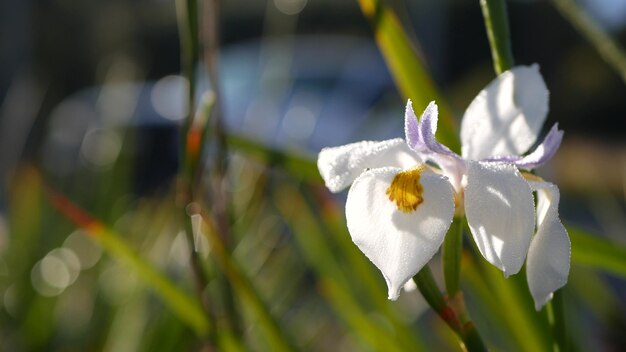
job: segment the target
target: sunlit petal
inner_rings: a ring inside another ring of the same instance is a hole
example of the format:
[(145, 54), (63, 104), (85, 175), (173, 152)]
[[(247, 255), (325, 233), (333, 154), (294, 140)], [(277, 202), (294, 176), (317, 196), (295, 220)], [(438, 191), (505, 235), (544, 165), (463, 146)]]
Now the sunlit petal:
[(412, 106), (412, 102), (409, 98), (405, 110), (405, 134), (406, 142), (409, 147), (419, 152), (425, 149), (425, 145), (421, 136), (420, 128), (420, 124), (414, 111)]
[(438, 115), (438, 107), (434, 101), (430, 102), (418, 122), (409, 100), (406, 107), (405, 118), (405, 132), (407, 143), (410, 147), (421, 155), (422, 159), (427, 159), (433, 161), (438, 165), (457, 191), (460, 191), (462, 175), (464, 171), (464, 164), (461, 158), (455, 153), (445, 146), (441, 144), (436, 140), (435, 135), (437, 129)]
[(477, 160), (504, 155), (520, 155), (527, 151), (535, 142), (540, 132), (548, 111), (548, 92), (537, 64), (530, 66), (518, 66), (501, 74), (484, 89), (480, 92), (467, 109), (464, 115), (461, 128), (462, 154), (464, 158)]
[(465, 191), (465, 210), (468, 223), (474, 239), (481, 253), (485, 259), (503, 271), (507, 277), (518, 272), (524, 261), (534, 229), (535, 220), (534, 207), (531, 188), (513, 165), (482, 162), (468, 162), (467, 173), (467, 185)]
[(336, 147), (322, 149), (319, 154), (317, 164), (321, 175), (325, 182), (327, 188), (332, 192), (338, 192), (344, 189), (348, 186), (364, 171), (369, 168), (376, 168), (385, 166), (389, 166), (407, 168), (414, 166), (421, 161), (415, 152), (411, 151), (402, 138), (382, 141), (363, 141)]
[(531, 186), (537, 191), (537, 232), (531, 242), (528, 254), (526, 271), (529, 288), (535, 302), (535, 307), (538, 311), (548, 300), (552, 298), (553, 292), (565, 285), (567, 281), (570, 265), (570, 256), (571, 246), (567, 231), (560, 221), (558, 213), (559, 191), (555, 185), (547, 182), (530, 182)]
[(382, 273), (387, 283), (389, 298), (395, 300), (403, 286), (429, 261), (439, 248), (451, 223), (454, 209), (453, 191), (445, 177), (427, 171), (422, 173), (419, 181), (421, 185), (423, 201), (415, 210), (408, 212), (400, 211), (396, 202), (391, 201), (387, 192), (394, 179), (402, 170), (398, 168), (382, 168), (366, 171), (356, 179), (349, 192), (346, 205), (346, 214), (348, 229), (354, 242)]
[(433, 153), (445, 155), (453, 157), (457, 157), (457, 155), (444, 145), (440, 144), (436, 139), (435, 135), (437, 130), (438, 118), (438, 108), (434, 101), (428, 105), (420, 120), (420, 133), (427, 150)]

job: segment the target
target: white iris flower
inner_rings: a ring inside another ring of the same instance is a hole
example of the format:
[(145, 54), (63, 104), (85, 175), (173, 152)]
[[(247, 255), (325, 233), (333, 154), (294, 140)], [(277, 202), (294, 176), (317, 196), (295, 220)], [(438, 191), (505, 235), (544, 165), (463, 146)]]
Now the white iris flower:
[[(537, 65), (516, 67), (501, 74), (477, 95), (464, 114), (461, 129), (462, 155), (457, 154), (435, 140), (438, 115), (437, 105), (431, 101), (418, 122), (409, 99), (405, 115), (405, 141), (400, 138), (383, 141), (364, 141), (321, 150), (318, 160), (318, 167), (327, 187), (333, 192), (339, 192), (351, 184), (346, 203), (347, 226), (354, 243), (381, 271), (387, 283), (389, 299), (396, 300), (401, 289), (433, 256), (441, 245), (455, 213), (465, 214), (473, 237), (483, 257), (504, 272), (505, 278), (520, 271), (525, 259), (529, 288), (538, 310), (552, 297), (552, 293), (566, 283), (570, 264), (570, 240), (558, 214), (559, 192), (556, 186), (528, 173), (522, 174), (519, 170), (531, 170), (545, 163), (553, 156), (560, 145), (563, 133), (554, 125), (545, 138), (531, 153), (522, 156), (536, 141), (548, 111), (548, 92)], [(537, 193), (537, 209), (533, 197), (533, 192)]]

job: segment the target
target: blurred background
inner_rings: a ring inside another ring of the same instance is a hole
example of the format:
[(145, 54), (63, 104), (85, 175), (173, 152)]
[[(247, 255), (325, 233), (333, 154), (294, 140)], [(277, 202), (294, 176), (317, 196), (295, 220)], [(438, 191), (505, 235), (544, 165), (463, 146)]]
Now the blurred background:
[[(127, 265), (111, 256), (50, 205), (44, 190), (50, 185), (125, 239), (134, 251), (190, 295), (196, 294), (188, 257), (195, 253), (206, 260), (211, 254), (205, 243), (191, 246), (180, 229), (173, 192), (180, 161), (180, 129), (187, 112), (185, 93), (188, 83), (182, 76), (175, 2), (163, 0), (128, 1), (12, 0), (0, 2), (0, 259), (0, 349), (10, 351), (45, 350), (75, 351), (90, 350), (126, 351), (200, 349), (202, 342)], [(228, 195), (231, 200), (232, 255), (298, 350), (380, 350), (389, 341), (404, 341), (405, 346), (435, 346), (439, 349), (455, 349), (453, 337), (417, 294), (404, 294), (398, 303), (386, 303), (383, 279), (351, 244), (343, 220), (343, 196), (329, 196), (311, 164), (295, 175), (283, 169), (279, 158), (287, 155), (310, 164), (321, 148), (367, 139), (379, 140), (402, 136), (404, 103), (375, 43), (372, 29), (356, 1), (307, 0), (229, 1), (221, 3), (219, 73), (226, 134), (271, 151), (276, 159), (233, 147), (228, 154)], [(563, 145), (551, 164), (537, 172), (561, 188), (560, 212), (564, 221), (584, 227), (623, 247), (626, 243), (626, 82), (548, 1), (519, 0), (508, 2), (514, 56), (518, 64), (538, 63), (551, 94), (547, 128), (557, 121), (566, 134)], [(494, 77), (489, 46), (478, 1), (394, 1), (389, 1), (451, 107), (458, 122), (469, 102)], [(571, 306), (584, 305), (568, 315), (574, 344), (581, 350), (621, 350), (626, 344), (626, 285), (617, 277), (574, 263), (564, 299)], [(494, 349), (539, 347), (546, 342), (539, 337), (533, 346), (514, 324), (526, 324), (508, 311), (490, 318), (490, 291), (481, 281), (482, 264), (468, 254), (464, 279), (472, 314)], [(578, 2), (593, 19), (622, 46), (626, 45), (626, 2), (619, 0), (587, 0)], [(268, 350), (260, 321), (246, 304), (235, 299), (236, 310), (241, 312), (240, 335), (251, 350)], [(198, 97), (211, 88), (201, 67), (198, 74)], [(218, 289), (211, 279), (199, 290), (202, 297), (212, 297)], [(217, 270), (208, 262), (208, 273)]]

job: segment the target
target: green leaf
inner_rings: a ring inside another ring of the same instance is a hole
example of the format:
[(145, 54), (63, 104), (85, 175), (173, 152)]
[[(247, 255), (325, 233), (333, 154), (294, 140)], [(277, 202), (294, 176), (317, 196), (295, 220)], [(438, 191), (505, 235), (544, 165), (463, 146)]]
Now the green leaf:
[[(379, 350), (389, 349), (418, 351), (424, 349), (421, 342), (390, 308), (390, 303), (385, 298), (385, 287), (371, 283), (372, 270), (366, 270), (360, 264), (356, 264), (354, 256), (358, 252), (353, 244), (350, 248), (345, 247), (346, 242), (350, 242), (348, 233), (338, 233), (335, 219), (321, 218), (311, 202), (311, 192), (305, 188), (296, 188), (283, 183), (274, 193), (277, 209), (292, 229), (295, 241), (306, 260), (317, 273), (320, 287), (325, 298), (341, 318), (362, 341)], [(391, 330), (380, 321), (370, 319), (367, 309), (372, 309), (385, 317), (387, 322), (391, 324)], [(330, 204), (326, 204), (322, 213), (331, 213)], [(360, 260), (365, 261), (364, 256), (359, 252)], [(339, 257), (333, 254), (339, 252)], [(356, 286), (355, 281), (361, 284)], [(349, 271), (344, 270), (347, 266)]]
[(585, 265), (612, 273), (626, 279), (626, 247), (615, 244), (601, 237), (579, 228), (571, 225), (566, 225), (571, 240), (572, 248), (572, 262)]
[(124, 241), (120, 235), (102, 226), (98, 227), (94, 226), (87, 229), (90, 233), (95, 235), (91, 237), (102, 246), (109, 254), (127, 265), (138, 274), (139, 277), (145, 281), (172, 311), (180, 319), (188, 325), (200, 336), (207, 336), (210, 329), (209, 323), (199, 302), (181, 290), (161, 273), (156, 270), (147, 262), (143, 258), (139, 257), (133, 249)]
[(199, 302), (180, 289), (170, 280), (137, 254), (135, 250), (121, 236), (87, 213), (73, 203), (63, 195), (50, 188), (46, 188), (47, 199), (60, 213), (73, 223), (87, 232), (93, 240), (100, 244), (107, 253), (116, 259), (128, 265), (130, 269), (135, 271), (144, 282), (154, 290), (155, 294), (161, 298), (177, 317), (195, 331), (197, 335), (203, 337), (207, 336), (210, 330), (210, 324)]
[(503, 0), (481, 0), (480, 2), (493, 59), (494, 71), (499, 74), (513, 67), (514, 63), (511, 47), (510, 34), (506, 8), (506, 2)]
[(364, 14), (370, 21), (373, 27), (376, 41), (400, 92), (405, 99), (411, 99), (416, 112), (422, 111), (427, 106), (429, 102), (435, 100), (439, 106), (440, 120), (437, 136), (438, 140), (456, 152), (460, 152), (460, 144), (457, 133), (457, 127), (449, 109), (435, 85), (429, 74), (426, 66), (418, 54), (401, 25), (393, 10), (379, 0), (358, 0)]
[(626, 84), (626, 52), (619, 42), (613, 38), (605, 31), (589, 16), (585, 12), (576, 1), (570, 0), (552, 0), (551, 2), (564, 18), (569, 21), (574, 28), (591, 44), (604, 60), (608, 64), (617, 72)]
[(534, 351), (549, 351), (552, 343), (549, 324), (542, 312), (536, 312), (532, 298), (529, 293), (524, 269), (517, 274), (505, 279), (501, 271), (480, 257), (476, 261), (466, 260), (464, 268), (464, 276), (482, 298), (483, 308), (489, 311), (492, 318), (498, 318), (498, 325), (505, 327), (504, 332), (509, 333), (521, 350)]
[(202, 214), (206, 231), (202, 231), (208, 240), (211, 248), (211, 254), (232, 286), (234, 292), (249, 309), (257, 320), (258, 326), (267, 340), (269, 347), (272, 351), (291, 351), (295, 350), (290, 339), (286, 334), (286, 330), (282, 329), (278, 322), (272, 314), (268, 306), (263, 300), (250, 279), (243, 270), (230, 251), (226, 248), (224, 243), (217, 232), (216, 227), (211, 217), (206, 214)]
[(232, 134), (228, 134), (227, 139), (228, 147), (232, 149), (244, 151), (248, 155), (259, 159), (271, 166), (278, 166), (292, 175), (297, 177), (305, 181), (318, 183), (322, 182), (316, 163), (311, 157), (304, 156), (275, 149), (245, 137)]

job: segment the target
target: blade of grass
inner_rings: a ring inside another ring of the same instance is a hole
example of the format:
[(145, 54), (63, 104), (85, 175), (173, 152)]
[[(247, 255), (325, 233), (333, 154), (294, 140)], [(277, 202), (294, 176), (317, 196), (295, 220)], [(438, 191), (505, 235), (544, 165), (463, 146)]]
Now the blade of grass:
[(499, 342), (500, 346), (504, 346), (512, 341), (516, 342), (519, 347), (525, 347), (524, 342), (515, 341), (515, 337), (512, 331), (508, 328), (510, 324), (507, 310), (501, 308), (500, 305), (493, 303), (498, 301), (496, 294), (489, 286), (485, 279), (485, 275), (481, 272), (470, 253), (464, 252), (462, 256), (463, 283), (467, 284), (464, 290), (477, 308), (481, 309), (477, 311), (484, 321), (484, 325), (491, 328), (485, 329), (487, 339), (490, 341), (492, 347), (499, 345), (493, 342)]
[(517, 274), (505, 279), (499, 270), (484, 260), (480, 260), (483, 271), (491, 287), (495, 292), (498, 299), (498, 305), (506, 310), (506, 317), (509, 323), (509, 328), (518, 339), (518, 342), (528, 346), (528, 350), (535, 351), (549, 350), (552, 346), (552, 339), (548, 322), (545, 316), (540, 312), (535, 311), (533, 302), (527, 287), (525, 274), (524, 270)]
[(318, 281), (323, 294), (328, 298), (330, 303), (334, 306), (335, 310), (341, 317), (351, 327), (354, 332), (358, 333), (360, 337), (376, 350), (383, 351), (405, 351), (396, 342), (392, 337), (388, 337), (387, 334), (381, 334), (380, 328), (371, 323), (371, 318), (365, 314), (355, 302), (354, 297), (345, 290), (341, 288), (338, 281), (322, 277)]
[[(422, 338), (409, 328), (400, 318), (388, 301), (384, 284), (379, 272), (373, 267), (371, 262), (359, 251), (350, 238), (342, 212), (328, 196), (327, 190), (320, 187), (303, 186), (297, 190), (302, 194), (308, 210), (315, 219), (323, 232), (327, 232), (327, 241), (330, 246), (336, 246), (341, 254), (341, 259), (346, 261), (348, 265), (340, 265), (341, 268), (349, 268), (349, 272), (343, 272), (349, 278), (358, 281), (359, 293), (366, 296), (378, 311), (387, 317), (397, 332), (399, 339), (404, 341), (405, 345), (413, 349), (417, 346), (422, 346)], [(316, 193), (316, 188), (320, 190)]]
[(494, 71), (499, 74), (513, 67), (514, 63), (511, 47), (509, 26), (506, 11), (506, 4), (505, 0), (481, 0), (480, 3), (491, 50), (492, 57), (493, 61)]
[(426, 107), (430, 101), (435, 100), (439, 107), (439, 124), (437, 132), (437, 139), (456, 152), (460, 152), (460, 144), (457, 133), (457, 127), (450, 110), (433, 82), (423, 61), (418, 54), (401, 25), (399, 19), (390, 7), (379, 0), (359, 0), (359, 4), (363, 13), (372, 24), (376, 41), (400, 92), (405, 99), (412, 99), (415, 109), (420, 111)]
[(615, 274), (626, 279), (626, 247), (618, 245), (582, 229), (571, 225), (566, 225), (570, 237), (572, 249), (572, 262), (588, 266)]
[(564, 18), (568, 20), (592, 45), (600, 55), (620, 76), (626, 84), (626, 53), (619, 43), (612, 38), (595, 23), (592, 19), (588, 17), (582, 9), (577, 5), (575, 1), (569, 0), (552, 0), (551, 2), (558, 11), (562, 14)]
[(318, 183), (322, 182), (316, 163), (312, 158), (282, 151), (262, 144), (245, 137), (231, 134), (226, 137), (230, 148), (237, 150), (244, 151), (246, 155), (258, 158), (271, 166), (278, 166), (291, 174), (304, 181)]
[[(240, 296), (240, 299), (250, 307), (258, 321), (258, 325), (263, 332), (272, 351), (294, 351), (293, 345), (270, 312), (269, 308), (262, 299), (250, 280), (245, 274), (225, 246), (217, 231), (215, 224), (209, 215), (205, 213), (201, 213), (204, 227), (206, 231), (202, 231), (207, 238), (210, 246), (212, 255), (231, 285), (235, 294)], [(191, 209), (192, 212), (201, 209)]]
[(207, 337), (211, 327), (207, 318), (203, 314), (203, 310), (199, 302), (178, 288), (173, 283), (144, 260), (125, 242), (121, 236), (85, 212), (62, 195), (47, 187), (47, 195), (50, 202), (59, 212), (76, 225), (83, 229), (113, 257), (129, 266), (133, 270), (142, 278), (147, 285), (151, 287), (154, 291), (180, 320), (189, 326), (199, 337)]
[[(323, 292), (335, 311), (342, 319), (360, 338), (378, 349), (385, 346), (395, 346), (401, 350), (423, 350), (421, 342), (400, 323), (390, 310), (387, 302), (383, 299), (382, 303), (388, 305), (384, 308), (380, 308), (380, 297), (384, 296), (373, 297), (368, 285), (354, 285), (354, 280), (360, 280), (360, 270), (356, 270), (346, 273), (341, 269), (346, 265), (333, 254), (336, 250), (321, 228), (322, 222), (317, 220), (313, 213), (313, 209), (301, 195), (306, 195), (307, 191), (286, 185), (282, 185), (275, 193), (277, 208), (283, 218), (285, 218), (293, 232), (297, 244), (308, 262), (314, 269), (318, 275)], [(378, 312), (384, 315), (389, 321), (396, 331), (394, 335), (387, 329), (381, 328), (381, 325), (370, 319), (361, 305), (363, 300), (368, 304), (373, 304)], [(385, 292), (384, 288), (375, 285), (374, 290)], [(352, 255), (340, 250), (342, 258)], [(345, 304), (347, 297), (351, 298), (353, 302)], [(348, 234), (341, 234), (348, 238)]]

